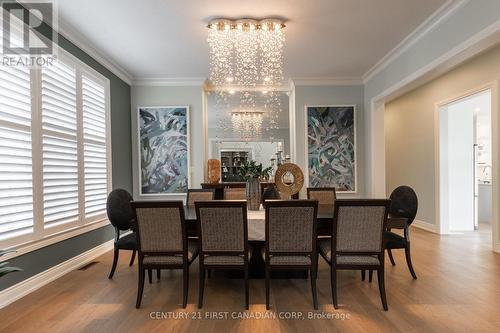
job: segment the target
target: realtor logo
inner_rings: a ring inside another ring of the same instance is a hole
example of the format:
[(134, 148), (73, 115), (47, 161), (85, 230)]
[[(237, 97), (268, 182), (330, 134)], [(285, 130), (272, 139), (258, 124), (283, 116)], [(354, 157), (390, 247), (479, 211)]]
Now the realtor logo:
[(10, 1), (1, 1), (3, 27), (3, 55), (28, 55), (32, 56), (53, 55), (52, 41), (57, 37), (53, 28), (53, 6), (52, 2), (25, 2), (21, 3)]

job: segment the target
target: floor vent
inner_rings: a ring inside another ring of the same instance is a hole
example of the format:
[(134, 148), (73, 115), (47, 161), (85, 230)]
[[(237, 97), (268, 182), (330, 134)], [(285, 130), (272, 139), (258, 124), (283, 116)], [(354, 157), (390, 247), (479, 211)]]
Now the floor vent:
[(81, 271), (87, 270), (89, 268), (99, 263), (97, 262), (99, 261), (93, 261), (79, 268), (78, 270)]

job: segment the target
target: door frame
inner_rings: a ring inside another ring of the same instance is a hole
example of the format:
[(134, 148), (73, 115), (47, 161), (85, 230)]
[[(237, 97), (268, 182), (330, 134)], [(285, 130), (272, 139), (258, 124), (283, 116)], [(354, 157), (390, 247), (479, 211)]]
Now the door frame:
[[(492, 203), (498, 202), (499, 194), (499, 189), (498, 182), (500, 174), (498, 169), (500, 141), (499, 142), (498, 128), (497, 124), (499, 123), (498, 100), (499, 96), (498, 91), (498, 81), (495, 80), (466, 91), (435, 103), (434, 112), (434, 133), (435, 155), (434, 162), (435, 184), (435, 198), (436, 202), (435, 213), (435, 220), (440, 234), (450, 234), (448, 222), (442, 219), (441, 177), (440, 176), (441, 172), (440, 157), (441, 153), (440, 130), (440, 110), (447, 105), (462, 99), (478, 94), (487, 90), (491, 90), (491, 136), (492, 158)], [(499, 251), (496, 247), (498, 243), (498, 227), (499, 207), (493, 203), (492, 208), (492, 249)]]

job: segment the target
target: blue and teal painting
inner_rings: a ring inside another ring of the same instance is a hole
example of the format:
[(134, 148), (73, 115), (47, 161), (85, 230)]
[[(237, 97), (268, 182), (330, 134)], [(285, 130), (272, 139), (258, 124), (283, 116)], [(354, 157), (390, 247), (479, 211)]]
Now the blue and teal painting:
[(307, 110), (308, 142), (308, 159), (309, 187), (334, 187), (339, 191), (345, 191), (352, 192), (356, 191), (355, 176), (356, 171), (355, 162), (355, 129), (354, 106), (309, 106)]
[(140, 107), (139, 112), (140, 148), (141, 194), (156, 194), (183, 193), (187, 192), (188, 184), (188, 107)]

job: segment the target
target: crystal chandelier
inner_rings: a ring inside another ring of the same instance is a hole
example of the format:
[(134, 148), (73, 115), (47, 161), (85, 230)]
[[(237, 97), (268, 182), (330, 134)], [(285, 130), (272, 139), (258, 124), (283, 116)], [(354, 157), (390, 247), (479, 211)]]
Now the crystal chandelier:
[(209, 23), (208, 43), (210, 50), (210, 70), (209, 79), (214, 86), (236, 86), (249, 88), (257, 86), (262, 86), (269, 89), (281, 84), (283, 80), (283, 48), (285, 39), (283, 30), (285, 26), (282, 21), (275, 19), (267, 19), (259, 21), (248, 19), (238, 20), (216, 19)]
[[(263, 119), (266, 118), (267, 130), (277, 129), (277, 120), (281, 111), (280, 94), (277, 88), (283, 84), (283, 48), (285, 39), (284, 32), (285, 25), (281, 20), (273, 19), (266, 19), (258, 21), (249, 19), (235, 20), (217, 19), (208, 23), (208, 42), (210, 50), (210, 64), (209, 79), (214, 93), (215, 91), (218, 109), (227, 111), (219, 115), (221, 128), (226, 130), (230, 128), (246, 140), (261, 136)], [(234, 99), (232, 95), (239, 98), (239, 109), (244, 111), (234, 111)], [(229, 126), (225, 125), (224, 119), (229, 116), (230, 120)]]
[(231, 119), (233, 131), (240, 133), (242, 137), (251, 137), (260, 136), (262, 128), (263, 118), (262, 119), (263, 112), (257, 111), (233, 111), (231, 115)]

